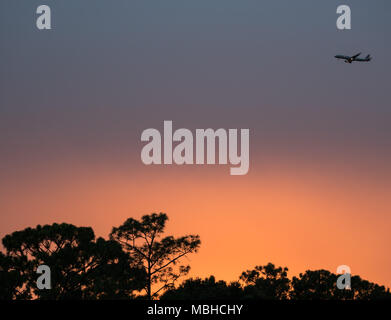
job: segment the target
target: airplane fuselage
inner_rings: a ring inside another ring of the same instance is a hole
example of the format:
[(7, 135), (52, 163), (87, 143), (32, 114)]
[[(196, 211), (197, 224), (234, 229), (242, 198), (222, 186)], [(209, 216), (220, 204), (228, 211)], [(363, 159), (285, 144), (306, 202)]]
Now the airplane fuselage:
[(350, 64), (353, 62), (368, 62), (372, 59), (370, 55), (368, 55), (364, 58), (359, 58), (360, 53), (353, 56), (336, 55), (335, 58), (339, 59), (344, 60), (345, 63), (349, 63)]

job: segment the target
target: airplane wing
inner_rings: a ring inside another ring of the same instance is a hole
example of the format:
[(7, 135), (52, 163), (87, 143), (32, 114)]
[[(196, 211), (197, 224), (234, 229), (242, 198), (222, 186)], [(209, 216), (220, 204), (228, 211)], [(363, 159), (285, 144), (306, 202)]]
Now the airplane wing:
[(360, 54), (361, 56), (361, 52), (351, 57), (353, 59), (357, 58)]

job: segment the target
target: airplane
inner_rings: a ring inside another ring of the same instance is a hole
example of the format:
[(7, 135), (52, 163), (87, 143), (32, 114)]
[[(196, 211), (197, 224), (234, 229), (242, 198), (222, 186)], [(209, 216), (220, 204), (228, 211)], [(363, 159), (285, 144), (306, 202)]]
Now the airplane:
[(362, 62), (367, 62), (371, 61), (372, 57), (368, 54), (365, 58), (357, 58), (362, 54), (360, 53), (357, 54), (353, 56), (336, 55), (335, 58), (339, 59), (343, 59), (345, 63), (351, 63), (355, 61)]

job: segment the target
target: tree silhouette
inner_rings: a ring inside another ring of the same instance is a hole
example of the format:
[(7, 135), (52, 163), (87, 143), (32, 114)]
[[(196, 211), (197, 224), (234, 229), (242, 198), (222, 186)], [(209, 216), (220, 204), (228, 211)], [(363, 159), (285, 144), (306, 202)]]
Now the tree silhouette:
[(297, 277), (293, 277), (292, 282), (287, 276), (288, 267), (276, 267), (271, 262), (264, 266), (257, 266), (252, 270), (248, 270), (242, 273), (240, 277), (240, 282), (233, 282), (229, 285), (224, 281), (218, 281), (212, 276), (203, 280), (199, 278), (192, 279), (187, 279), (176, 288), (172, 288), (164, 293), (161, 297), (162, 300), (196, 300), (200, 299), (211, 300), (225, 299), (264, 300), (276, 299), (281, 300), (362, 300), (391, 299), (391, 292), (383, 286), (378, 285), (362, 279), (358, 276), (351, 276), (351, 290), (345, 290), (338, 289), (336, 285), (337, 280), (340, 275), (334, 274), (326, 270), (308, 270)]
[(287, 275), (288, 268), (284, 267), (285, 268), (280, 267), (276, 268), (273, 263), (269, 263), (264, 266), (257, 266), (252, 270), (247, 270), (241, 274), (240, 279), (246, 285), (244, 288), (244, 294), (247, 298), (264, 299), (275, 299), (279, 300), (283, 299), (287, 299), (290, 288), (290, 281)]
[[(124, 250), (130, 254), (135, 259), (137, 263), (144, 266), (147, 274), (145, 285), (146, 294), (148, 299), (156, 298), (160, 292), (173, 286), (175, 281), (181, 276), (185, 275), (190, 271), (190, 266), (178, 265), (180, 259), (190, 253), (197, 252), (200, 245), (200, 239), (198, 235), (189, 235), (177, 238), (170, 236), (160, 238), (164, 232), (165, 225), (168, 218), (165, 213), (154, 214), (142, 216), (140, 221), (130, 218), (117, 228), (114, 227), (109, 237), (121, 244)], [(152, 286), (155, 284), (159, 287), (154, 292)]]
[(326, 270), (308, 270), (304, 273), (300, 273), (299, 277), (293, 277), (292, 282), (292, 286), (291, 299), (304, 300), (363, 300), (386, 299), (391, 299), (391, 295), (388, 289), (383, 286), (378, 285), (362, 279), (358, 276), (351, 276), (351, 290), (341, 290), (337, 288), (336, 283), (339, 276)]
[(10, 300), (15, 298), (22, 299), (27, 299), (31, 298), (28, 292), (23, 289), (23, 285), (26, 278), (24, 270), (25, 264), (22, 259), (18, 259), (4, 254), (0, 251), (0, 300)]
[[(133, 263), (128, 254), (123, 251), (120, 245), (114, 241), (107, 241), (101, 238), (95, 240), (93, 229), (85, 227), (78, 227), (68, 224), (52, 224), (18, 231), (4, 237), (3, 244), (7, 251), (7, 256), (2, 255), (2, 260), (9, 259), (4, 263), (15, 275), (21, 275), (20, 280), (12, 294), (13, 298), (34, 297), (42, 299), (84, 299), (125, 298), (131, 297), (134, 290), (141, 290), (145, 275), (145, 271)], [(51, 269), (52, 288), (48, 290), (39, 290), (36, 284), (37, 276), (36, 271), (38, 266), (43, 264), (48, 265)]]
[(199, 278), (193, 279), (188, 279), (183, 282), (178, 288), (168, 290), (161, 296), (161, 300), (208, 300), (231, 299), (238, 299), (242, 298), (243, 294), (241, 286), (238, 282), (233, 282), (228, 285), (224, 280), (216, 281), (214, 276), (210, 276), (210, 277), (203, 280)]
[(351, 292), (351, 298), (358, 300), (365, 300), (386, 299), (391, 299), (390, 289), (368, 281), (362, 279), (356, 275), (351, 278), (352, 285)]
[(323, 300), (338, 299), (338, 296), (342, 294), (342, 290), (338, 289), (336, 285), (337, 277), (336, 275), (326, 270), (316, 270), (314, 271), (308, 270), (304, 273), (300, 273), (298, 277), (293, 277), (292, 282), (292, 287), (291, 298), (294, 299), (308, 300), (310, 299)]

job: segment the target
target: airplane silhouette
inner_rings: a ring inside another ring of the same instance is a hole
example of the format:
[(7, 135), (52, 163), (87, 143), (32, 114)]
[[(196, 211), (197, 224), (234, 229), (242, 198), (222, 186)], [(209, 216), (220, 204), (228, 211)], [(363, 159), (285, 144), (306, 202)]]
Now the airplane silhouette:
[(360, 53), (357, 54), (353, 56), (336, 55), (335, 58), (339, 59), (343, 59), (345, 63), (351, 63), (355, 61), (360, 62), (368, 62), (372, 60), (372, 58), (369, 54), (364, 58), (357, 58), (362, 54)]

